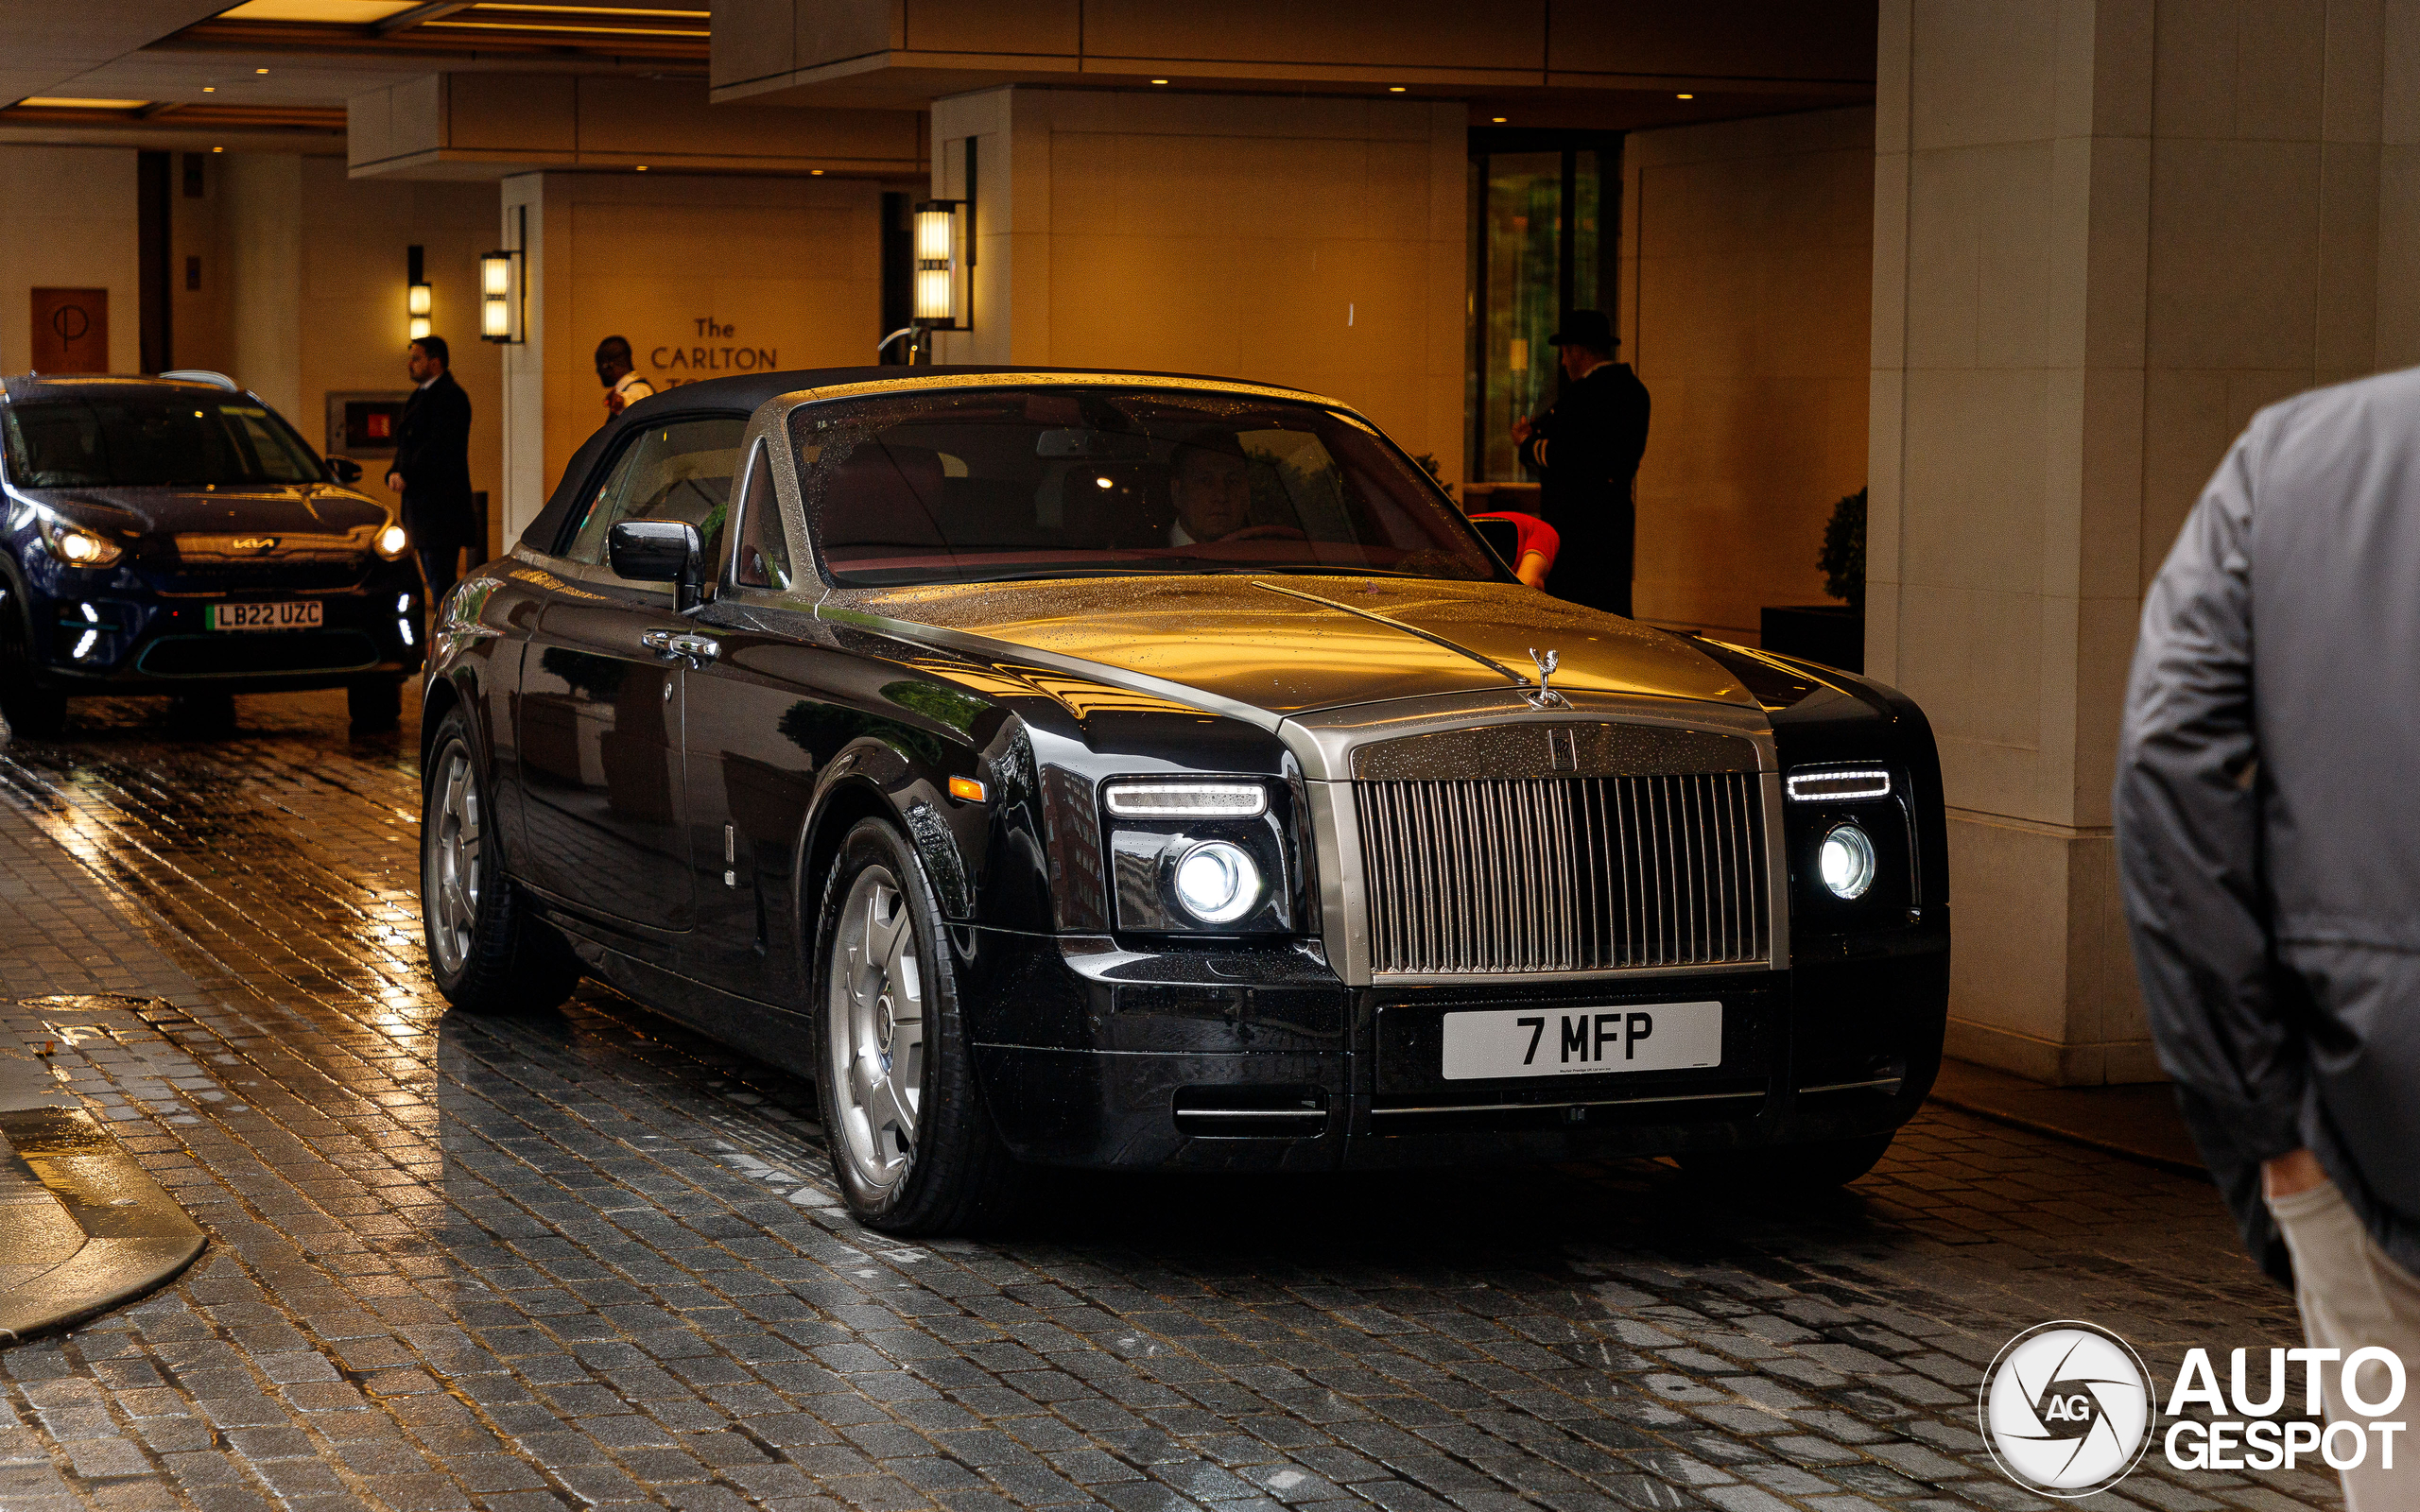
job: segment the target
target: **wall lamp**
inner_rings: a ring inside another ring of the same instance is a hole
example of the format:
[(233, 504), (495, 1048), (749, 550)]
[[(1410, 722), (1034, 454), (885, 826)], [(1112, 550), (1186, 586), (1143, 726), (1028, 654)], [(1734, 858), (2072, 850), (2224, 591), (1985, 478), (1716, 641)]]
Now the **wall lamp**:
[[(525, 254), (520, 246), (483, 253), (479, 260), (480, 335), (483, 340), (502, 344), (521, 344), (527, 340), (525, 315)], [(527, 247), (527, 206), (514, 206), (513, 210), (515, 240)]]
[(516, 344), (526, 339), (519, 320), (522, 252), (510, 249), (499, 249), (484, 253), (479, 260), (481, 301), (480, 333), (482, 339), (494, 343)]
[(967, 200), (935, 199), (915, 205), (913, 232), (914, 273), (912, 316), (921, 330), (972, 330), (970, 281), (966, 242)]
[(408, 320), (408, 339), (416, 341), (425, 338), (432, 333), (433, 291), (424, 274), (424, 248), (418, 244), (407, 247), (407, 277), (406, 310)]

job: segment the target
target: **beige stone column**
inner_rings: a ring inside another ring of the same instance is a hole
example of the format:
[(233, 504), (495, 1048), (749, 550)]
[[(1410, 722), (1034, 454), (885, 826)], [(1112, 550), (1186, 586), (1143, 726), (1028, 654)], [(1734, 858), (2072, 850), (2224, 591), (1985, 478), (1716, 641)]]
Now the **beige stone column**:
[(2394, 354), (2381, 328), (2380, 195), (2409, 161), (2381, 155), (2394, 61), (2380, 0), (2071, 0), (2026, 6), (1985, 0), (1885, 0), (1881, 13), (1876, 142), (1868, 668), (1922, 701), (1940, 739), (1949, 805), (1955, 953), (1950, 1052), (2065, 1084), (2156, 1078), (2118, 914), (2109, 799), (2118, 721), (2141, 592), (2228, 442), (2258, 406), (2308, 387), (2372, 370)]
[(1464, 106), (1362, 99), (1002, 88), (937, 100), (932, 117), (935, 195), (965, 198), (968, 142), (975, 144), (974, 330), (942, 335), (940, 361), (1109, 367), (1234, 376), (1313, 389), (1357, 405), (1409, 452), (1433, 454), (1448, 480), (1461, 476), (1466, 235)]
[(504, 179), (497, 246), (511, 247), (526, 223), (526, 342), (507, 350), (503, 365), (505, 540), (512, 541), (539, 513), (573, 455), (608, 418), (593, 363), (597, 342), (615, 334), (631, 342), (636, 371), (661, 390), (727, 376), (871, 364), (880, 334), (880, 182), (871, 179), (544, 172)]

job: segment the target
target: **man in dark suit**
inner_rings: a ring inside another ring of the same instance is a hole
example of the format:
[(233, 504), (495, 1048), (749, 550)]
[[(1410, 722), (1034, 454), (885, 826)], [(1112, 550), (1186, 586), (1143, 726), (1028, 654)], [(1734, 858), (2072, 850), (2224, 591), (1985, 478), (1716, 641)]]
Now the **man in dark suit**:
[(467, 456), (473, 408), (467, 395), (451, 375), (448, 348), (442, 337), (431, 335), (410, 342), (406, 371), (418, 387), (407, 402), (396, 431), (396, 452), (386, 479), (388, 487), (402, 496), (404, 523), (419, 552), (432, 605), (456, 582), (459, 549), (471, 543), (474, 504)]
[(1558, 347), (1566, 381), (1556, 403), (1537, 418), (1515, 421), (1513, 434), (1523, 464), (1542, 481), (1540, 514), (1558, 532), (1562, 544), (1544, 589), (1555, 596), (1623, 615), (1631, 615), (1634, 541), (1634, 480), (1648, 438), (1650, 395), (1630, 366), (1611, 360), (1616, 342), (1605, 313), (1582, 309), (1567, 313), (1550, 343)]

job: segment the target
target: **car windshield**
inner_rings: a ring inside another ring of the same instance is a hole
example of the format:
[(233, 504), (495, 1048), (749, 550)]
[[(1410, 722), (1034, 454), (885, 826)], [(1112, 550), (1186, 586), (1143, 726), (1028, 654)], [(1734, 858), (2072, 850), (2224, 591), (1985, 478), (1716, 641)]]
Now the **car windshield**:
[(1072, 386), (908, 393), (800, 406), (790, 420), (810, 527), (828, 569), (841, 585), (876, 586), (1073, 576), (1300, 571), (1496, 580), (1506, 574), (1439, 489), (1363, 421), (1312, 404), (1222, 393)]
[(282, 419), (257, 402), (165, 393), (43, 399), (0, 406), (9, 474), (17, 486), (28, 488), (238, 485), (316, 482), (324, 478), (320, 461)]

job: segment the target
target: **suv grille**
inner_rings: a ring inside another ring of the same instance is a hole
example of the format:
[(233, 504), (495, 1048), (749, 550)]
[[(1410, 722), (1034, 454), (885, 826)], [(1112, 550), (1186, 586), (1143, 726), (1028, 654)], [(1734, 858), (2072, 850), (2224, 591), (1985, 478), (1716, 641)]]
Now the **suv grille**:
[(1771, 954), (1760, 778), (1752, 771), (1681, 775), (1510, 780), (1360, 782), (1356, 784), (1373, 972), (1428, 975), (1591, 971), (1676, 966), (1761, 963)]

